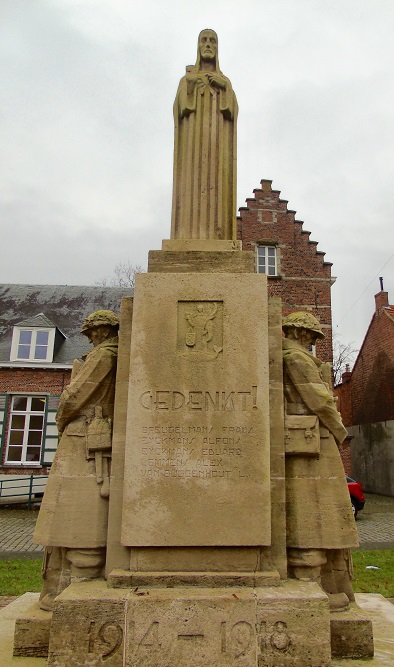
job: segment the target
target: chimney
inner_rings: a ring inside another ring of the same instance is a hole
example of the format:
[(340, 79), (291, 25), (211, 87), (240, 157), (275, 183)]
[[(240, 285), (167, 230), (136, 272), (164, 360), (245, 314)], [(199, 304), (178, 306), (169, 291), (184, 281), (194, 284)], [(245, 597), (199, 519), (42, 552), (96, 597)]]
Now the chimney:
[(376, 312), (379, 312), (380, 309), (389, 305), (388, 300), (388, 292), (381, 291), (375, 295), (375, 302)]
[(374, 298), (375, 298), (375, 309), (378, 313), (381, 308), (389, 306), (388, 297), (388, 292), (383, 291), (383, 278), (379, 276), (381, 291), (376, 294)]
[(352, 373), (351, 373), (349, 364), (346, 364), (345, 366), (345, 370), (342, 374), (342, 383), (345, 383), (350, 381)]

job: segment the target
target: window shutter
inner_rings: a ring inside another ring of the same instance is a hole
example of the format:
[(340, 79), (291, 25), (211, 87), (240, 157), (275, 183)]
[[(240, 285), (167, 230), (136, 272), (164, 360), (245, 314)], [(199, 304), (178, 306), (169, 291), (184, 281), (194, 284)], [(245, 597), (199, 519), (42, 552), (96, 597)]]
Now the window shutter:
[(58, 408), (60, 397), (58, 396), (49, 396), (47, 402), (47, 407), (46, 422), (41, 455), (41, 464), (44, 466), (49, 466), (52, 464), (57, 448), (59, 439), (58, 436), (58, 431), (56, 423), (56, 413)]
[(3, 440), (5, 431), (6, 419), (8, 399), (8, 394), (0, 394), (0, 454), (1, 458), (0, 459), (0, 463), (2, 462), (3, 444)]

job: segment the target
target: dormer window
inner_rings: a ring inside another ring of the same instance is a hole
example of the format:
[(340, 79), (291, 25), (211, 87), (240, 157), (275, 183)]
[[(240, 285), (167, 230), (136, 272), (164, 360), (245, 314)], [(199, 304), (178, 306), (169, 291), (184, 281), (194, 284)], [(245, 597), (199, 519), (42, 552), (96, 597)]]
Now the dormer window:
[(55, 328), (51, 329), (19, 327), (14, 327), (10, 361), (17, 361), (42, 362), (52, 362), (53, 356), (55, 333)]

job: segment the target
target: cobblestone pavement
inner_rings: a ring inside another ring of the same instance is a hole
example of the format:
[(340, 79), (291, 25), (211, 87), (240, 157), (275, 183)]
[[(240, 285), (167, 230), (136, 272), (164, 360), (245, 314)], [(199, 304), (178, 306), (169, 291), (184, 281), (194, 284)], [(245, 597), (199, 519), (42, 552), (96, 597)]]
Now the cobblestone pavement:
[(8, 509), (0, 508), (0, 558), (4, 560), (22, 556), (29, 557), (40, 557), (43, 551), (43, 546), (32, 544), (33, 533), (38, 513), (36, 510), (13, 509)]
[(366, 494), (365, 508), (359, 512), (356, 523), (359, 535), (360, 545), (360, 549), (366, 550), (389, 549), (394, 549), (394, 498), (390, 497), (371, 494)]
[[(359, 512), (356, 524), (358, 529), (361, 549), (389, 549), (394, 548), (394, 498), (382, 496), (367, 494), (365, 508)], [(4, 560), (16, 557), (26, 557), (31, 558), (40, 557), (44, 548), (31, 542), (37, 515), (37, 510), (5, 509), (0, 507), (0, 558)]]

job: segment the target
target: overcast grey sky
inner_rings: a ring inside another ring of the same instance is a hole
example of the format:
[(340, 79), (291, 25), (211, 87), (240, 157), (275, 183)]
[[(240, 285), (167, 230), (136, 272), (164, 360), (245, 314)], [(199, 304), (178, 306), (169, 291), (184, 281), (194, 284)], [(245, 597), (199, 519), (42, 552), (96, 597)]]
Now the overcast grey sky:
[(127, 260), (146, 266), (148, 249), (158, 249), (170, 233), (173, 133), (172, 104), (186, 65), (194, 63), (199, 30), (209, 26), (218, 32), (221, 70), (231, 79), (240, 107), (238, 123), (238, 206), (242, 206), (263, 178), (270, 178), (320, 246), (338, 279), (332, 290), (334, 327), (346, 341), (361, 343), (374, 310), (373, 296), (379, 289), (378, 275), (382, 275), (392, 304), (394, 300), (394, 234), (393, 230), (394, 190), (394, 0), (24, 0), (0, 0), (0, 49), (2, 157), (0, 199), (1, 241), (0, 282), (92, 284), (111, 273), (117, 262)]

